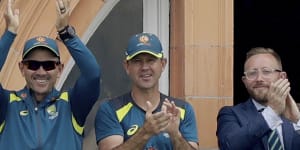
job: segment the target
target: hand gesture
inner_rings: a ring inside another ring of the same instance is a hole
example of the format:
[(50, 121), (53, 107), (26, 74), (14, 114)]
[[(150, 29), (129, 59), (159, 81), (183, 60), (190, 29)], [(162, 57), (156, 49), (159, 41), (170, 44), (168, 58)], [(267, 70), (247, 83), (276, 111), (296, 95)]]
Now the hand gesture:
[(6, 22), (7, 29), (11, 32), (13, 33), (17, 33), (17, 30), (19, 26), (19, 9), (17, 9), (13, 10), (13, 6), (14, 0), (8, 0), (7, 7), (4, 17)]
[(62, 30), (69, 24), (70, 10), (70, 0), (56, 0), (56, 13), (57, 11), (56, 27), (57, 31), (61, 31)]
[(152, 113), (155, 108), (154, 107), (149, 100), (148, 102), (147, 100), (146, 105), (146, 111), (145, 122), (142, 128), (146, 133), (147, 134), (150, 136), (158, 134), (166, 129), (171, 118), (171, 116), (166, 113), (167, 112), (162, 111), (152, 114), (154, 113)]
[(288, 94), (290, 91), (290, 84), (288, 80), (289, 79), (280, 79), (273, 83), (271, 83), (266, 99), (267, 97), (268, 101), (268, 106), (269, 106), (279, 115), (281, 115), (285, 110), (286, 105), (286, 101)]
[(166, 133), (167, 131), (170, 135), (174, 134), (178, 134), (178, 133), (180, 134), (179, 128), (180, 120), (180, 112), (179, 107), (178, 109), (173, 101), (171, 102), (166, 98), (164, 102), (162, 107), (162, 111), (166, 112), (167, 114), (171, 115), (171, 118), (168, 125), (166, 129)]
[(289, 93), (286, 99), (286, 106), (284, 111), (283, 114), (285, 117), (295, 123), (297, 123), (298, 122), (300, 118), (300, 114), (299, 109), (293, 98), (290, 94), (291, 93)]

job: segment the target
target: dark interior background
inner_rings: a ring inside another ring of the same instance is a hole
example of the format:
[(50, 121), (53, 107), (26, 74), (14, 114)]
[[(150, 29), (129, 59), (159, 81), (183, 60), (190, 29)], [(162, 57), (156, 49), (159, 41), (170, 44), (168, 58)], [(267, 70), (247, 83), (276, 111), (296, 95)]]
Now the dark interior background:
[(300, 6), (298, 1), (282, 1), (260, 0), (235, 0), (234, 3), (234, 104), (237, 104), (246, 100), (247, 100), (248, 96), (247, 92), (241, 80), (241, 76), (243, 75), (243, 65), (246, 53), (250, 48), (259, 46), (273, 48), (282, 57), (283, 69), (287, 72), (291, 85), (291, 93), (296, 101), (300, 104), (300, 72), (297, 59), (299, 59), (298, 55), (300, 47)]

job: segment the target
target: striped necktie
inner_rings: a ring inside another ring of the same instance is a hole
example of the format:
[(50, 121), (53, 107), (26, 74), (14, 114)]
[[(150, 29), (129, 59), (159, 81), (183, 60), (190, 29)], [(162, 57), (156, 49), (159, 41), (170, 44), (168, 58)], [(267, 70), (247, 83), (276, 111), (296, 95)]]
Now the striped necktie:
[(270, 134), (268, 140), (268, 142), (269, 150), (283, 150), (283, 148), (281, 144), (279, 136), (275, 128)]

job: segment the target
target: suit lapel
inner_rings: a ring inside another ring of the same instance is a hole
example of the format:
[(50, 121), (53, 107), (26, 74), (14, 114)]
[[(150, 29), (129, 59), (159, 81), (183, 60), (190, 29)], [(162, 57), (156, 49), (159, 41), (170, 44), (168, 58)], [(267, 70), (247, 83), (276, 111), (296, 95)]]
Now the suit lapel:
[[(259, 115), (259, 114), (256, 108), (251, 99), (249, 99), (249, 100), (245, 102), (243, 108), (246, 114), (248, 114), (247, 116), (251, 117), (252, 118), (258, 117), (256, 116)], [(251, 120), (250, 118), (249, 120)]]
[[(245, 104), (245, 108), (244, 106), (245, 111), (252, 112), (250, 113), (253, 115), (249, 116), (250, 117), (249, 120), (257, 119), (258, 115), (261, 115), (257, 110), (251, 99), (249, 99)], [(263, 146), (265, 150), (268, 150), (268, 134), (266, 134), (261, 140)]]
[[(245, 102), (243, 108), (247, 113), (246, 113), (249, 118), (246, 119), (248, 120), (253, 120), (257, 119), (258, 115), (261, 115), (257, 110), (251, 99), (249, 99), (249, 100)], [(266, 136), (263, 137), (261, 141), (263, 146), (265, 150), (268, 150), (268, 145), (267, 140), (268, 142), (268, 137), (266, 133)]]

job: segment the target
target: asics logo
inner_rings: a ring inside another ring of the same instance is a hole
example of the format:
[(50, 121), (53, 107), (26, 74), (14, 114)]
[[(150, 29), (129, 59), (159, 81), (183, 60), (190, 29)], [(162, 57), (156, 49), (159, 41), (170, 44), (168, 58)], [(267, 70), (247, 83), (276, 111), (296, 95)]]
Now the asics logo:
[(29, 114), (28, 110), (24, 110), (20, 111), (20, 116), (27, 116)]
[(130, 136), (134, 134), (135, 134), (139, 127), (137, 126), (139, 125), (132, 125), (130, 129), (127, 130), (127, 135)]

